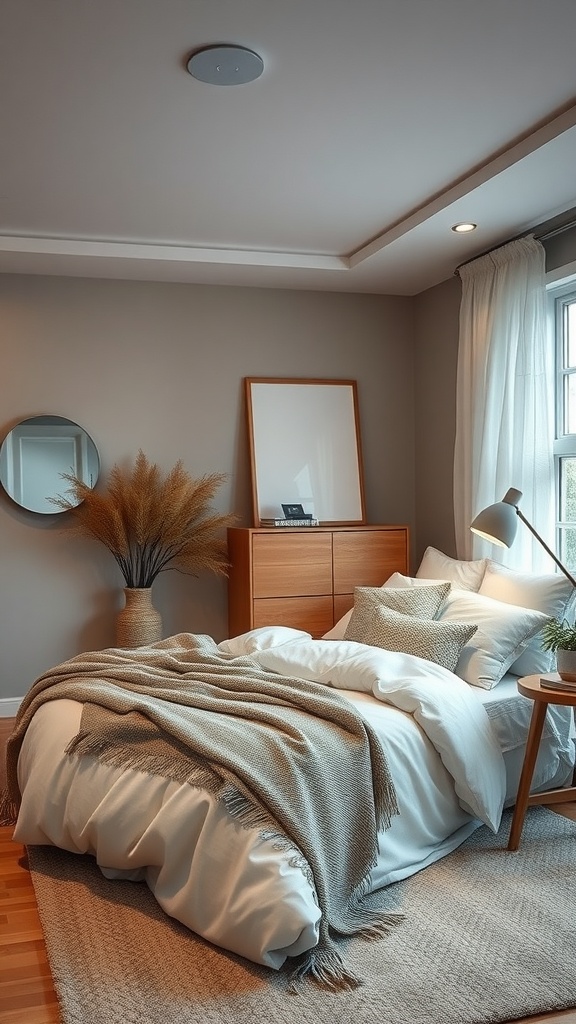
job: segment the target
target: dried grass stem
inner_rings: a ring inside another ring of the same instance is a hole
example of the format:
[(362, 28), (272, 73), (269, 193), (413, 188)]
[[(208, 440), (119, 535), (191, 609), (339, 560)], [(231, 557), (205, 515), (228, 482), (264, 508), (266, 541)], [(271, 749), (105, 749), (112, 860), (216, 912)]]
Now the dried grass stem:
[(211, 510), (210, 503), (217, 489), (226, 478), (223, 474), (213, 473), (194, 480), (185, 470), (180, 459), (164, 478), (157, 465), (150, 463), (143, 452), (139, 451), (132, 469), (126, 471), (115, 465), (111, 470), (106, 491), (101, 493), (70, 473), (62, 476), (69, 484), (68, 497), (60, 495), (50, 500), (61, 509), (69, 510), (75, 519), (78, 532), (98, 540), (108, 548), (120, 568), (127, 588), (149, 588), (161, 571), (171, 568), (196, 575), (203, 570), (225, 575), (229, 568), (226, 545), (221, 531), (237, 519), (232, 515), (218, 515)]

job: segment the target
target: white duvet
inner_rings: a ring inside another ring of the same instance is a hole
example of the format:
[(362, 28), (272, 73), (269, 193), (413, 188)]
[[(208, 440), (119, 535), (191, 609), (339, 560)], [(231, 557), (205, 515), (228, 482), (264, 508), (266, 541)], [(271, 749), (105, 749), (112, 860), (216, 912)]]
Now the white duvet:
[[(479, 706), (467, 683), (439, 665), (411, 655), (393, 652), (347, 640), (334, 641), (314, 640), (308, 635), (287, 638), (285, 642), (268, 647), (265, 630), (257, 641), (258, 649), (251, 652), (252, 656), (262, 667), (282, 674), (302, 677), (340, 689), (369, 693), (379, 701), (411, 714), (432, 743), (451, 777), (462, 807), (497, 831), (503, 807), (506, 785), (505, 768), (502, 754), (483, 707)], [(254, 637), (240, 638), (242, 646), (254, 646)]]
[[(145, 880), (166, 912), (212, 942), (259, 963), (278, 969), (285, 959), (317, 944), (319, 913), (315, 893), (300, 870), (290, 865), (288, 856), (231, 820), (217, 799), (192, 787), (133, 770), (103, 766), (90, 757), (67, 757), (64, 748), (78, 730), (82, 705), (61, 699), (44, 704), (35, 715), (25, 737), (19, 761), (19, 780), (23, 798), (14, 838), (23, 844), (48, 843), (79, 853), (93, 853), (106, 877)], [(312, 640), (308, 634), (282, 627), (259, 629), (218, 645), (232, 655), (248, 653), (267, 669), (335, 686), (376, 730), (386, 751), (401, 811), (380, 839), (379, 863), (371, 878), (374, 889), (406, 876), (453, 850), (482, 822), (497, 831), (506, 793), (506, 773), (502, 753), (483, 705), (462, 680), (438, 666), (412, 656), (388, 652), (352, 642)]]

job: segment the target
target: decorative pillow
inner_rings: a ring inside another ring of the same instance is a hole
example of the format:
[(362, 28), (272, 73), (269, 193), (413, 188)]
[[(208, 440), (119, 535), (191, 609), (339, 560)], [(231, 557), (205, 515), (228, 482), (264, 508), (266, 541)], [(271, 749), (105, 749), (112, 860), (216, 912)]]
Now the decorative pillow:
[(456, 587), (463, 590), (478, 591), (481, 584), (488, 560), (487, 558), (469, 561), (455, 559), (434, 548), (429, 546), (424, 553), (422, 560), (416, 574), (416, 578), (425, 578), (439, 580), (448, 580)]
[(391, 587), (385, 586), (380, 588), (362, 587), (356, 587), (354, 591), (354, 607), (361, 603), (364, 609), (384, 607), (418, 618), (433, 619), (445, 600), (451, 588), (451, 584), (446, 582), (419, 587)]
[(463, 648), (455, 669), (456, 674), (472, 685), (487, 689), (493, 688), (499, 681), (524, 648), (529, 640), (539, 632), (550, 616), (541, 612), (504, 603), (482, 595), (465, 590), (452, 589), (438, 615), (438, 621), (445, 622), (455, 621), (473, 623), (478, 627), (470, 642)]
[[(410, 577), (406, 577), (400, 572), (394, 572), (381, 587), (360, 587), (355, 589), (355, 596), (357, 590), (373, 591), (376, 598), (387, 607), (402, 611), (408, 615), (419, 615), (423, 618), (433, 618), (442, 604), (450, 590), (450, 583), (437, 584), (434, 580), (415, 580)], [(355, 608), (351, 608), (343, 614), (336, 624), (321, 638), (325, 640), (343, 640), (346, 629)], [(416, 588), (420, 591), (424, 590), (431, 592), (424, 597), (411, 596)], [(384, 592), (390, 597), (383, 596)]]
[(407, 653), (436, 663), (453, 672), (462, 649), (474, 633), (476, 627), (467, 623), (445, 622), (418, 618), (381, 606), (375, 607), (370, 601), (364, 602), (362, 597), (355, 604), (344, 639), (372, 645), (391, 651)]
[[(568, 579), (558, 574), (536, 575), (518, 572), (490, 559), (480, 588), (479, 594), (513, 605), (537, 610), (549, 616), (561, 619), (573, 617), (576, 600), (576, 592)], [(525, 675), (548, 672), (555, 669), (555, 654), (542, 650), (540, 639), (536, 636), (528, 642), (522, 654), (509, 667), (510, 671), (519, 675)]]

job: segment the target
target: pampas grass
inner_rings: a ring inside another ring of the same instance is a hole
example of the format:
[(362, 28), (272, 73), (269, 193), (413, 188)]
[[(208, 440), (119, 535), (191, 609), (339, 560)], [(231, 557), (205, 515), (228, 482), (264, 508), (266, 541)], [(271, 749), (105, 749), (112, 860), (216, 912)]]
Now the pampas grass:
[(128, 588), (149, 588), (160, 572), (170, 568), (196, 575), (203, 570), (226, 576), (229, 567), (226, 545), (220, 532), (235, 521), (235, 515), (216, 515), (209, 506), (217, 489), (227, 477), (216, 472), (194, 480), (184, 469), (181, 460), (164, 477), (156, 464), (151, 464), (140, 449), (132, 469), (126, 471), (115, 465), (111, 470), (106, 491), (101, 493), (72, 474), (61, 474), (70, 485), (67, 492), (71, 497), (59, 496), (50, 500), (61, 509), (70, 511), (76, 522), (76, 532), (94, 538), (106, 546), (118, 563)]

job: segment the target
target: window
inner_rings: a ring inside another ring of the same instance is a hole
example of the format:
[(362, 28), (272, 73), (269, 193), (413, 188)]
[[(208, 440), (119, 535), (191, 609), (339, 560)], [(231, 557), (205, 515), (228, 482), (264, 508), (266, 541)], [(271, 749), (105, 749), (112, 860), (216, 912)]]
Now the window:
[(550, 293), (553, 304), (556, 345), (556, 436), (554, 444), (556, 487), (557, 552), (560, 559), (572, 572), (576, 569), (576, 281)]

